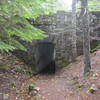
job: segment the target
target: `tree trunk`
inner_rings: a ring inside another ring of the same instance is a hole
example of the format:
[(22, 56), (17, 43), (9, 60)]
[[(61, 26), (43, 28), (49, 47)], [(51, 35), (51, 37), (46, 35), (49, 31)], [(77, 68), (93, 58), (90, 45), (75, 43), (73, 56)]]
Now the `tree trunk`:
[(72, 3), (72, 49), (73, 59), (74, 61), (77, 56), (77, 49), (76, 42), (77, 38), (76, 33), (76, 8), (77, 0), (73, 0)]
[(91, 68), (90, 55), (90, 38), (89, 25), (89, 20), (88, 7), (88, 1), (86, 0), (81, 0), (81, 5), (82, 9), (81, 7), (82, 11), (81, 9), (82, 19), (82, 23), (83, 37), (83, 46), (84, 60), (84, 75), (88, 75), (90, 72)]

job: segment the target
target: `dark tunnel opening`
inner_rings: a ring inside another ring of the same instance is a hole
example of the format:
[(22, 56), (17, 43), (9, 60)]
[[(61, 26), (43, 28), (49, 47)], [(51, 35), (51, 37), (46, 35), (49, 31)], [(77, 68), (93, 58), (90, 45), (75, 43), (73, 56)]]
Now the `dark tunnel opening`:
[(35, 56), (36, 62), (37, 72), (40, 73), (45, 74), (43, 73), (47, 74), (45, 73), (50, 74), (55, 73), (56, 69), (55, 58), (55, 47), (53, 43), (51, 42), (40, 42), (38, 43), (37, 44), (36, 51), (36, 55)]

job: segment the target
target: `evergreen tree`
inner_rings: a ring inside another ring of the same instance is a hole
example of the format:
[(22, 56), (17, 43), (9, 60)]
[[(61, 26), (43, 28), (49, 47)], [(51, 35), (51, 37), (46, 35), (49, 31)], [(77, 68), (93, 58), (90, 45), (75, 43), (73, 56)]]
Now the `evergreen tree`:
[(42, 33), (46, 33), (42, 31), (34, 27), (29, 23), (27, 19), (33, 18), (34, 20), (38, 17), (44, 14), (48, 14), (52, 12), (50, 9), (50, 6), (47, 7), (49, 8), (46, 8), (46, 5), (51, 5), (49, 4), (53, 3), (49, 0), (0, 0), (0, 51), (4, 50), (7, 51), (17, 49), (26, 50), (26, 49), (19, 41), (15, 39), (16, 35), (19, 39), (30, 42), (34, 39), (41, 39), (47, 36)]

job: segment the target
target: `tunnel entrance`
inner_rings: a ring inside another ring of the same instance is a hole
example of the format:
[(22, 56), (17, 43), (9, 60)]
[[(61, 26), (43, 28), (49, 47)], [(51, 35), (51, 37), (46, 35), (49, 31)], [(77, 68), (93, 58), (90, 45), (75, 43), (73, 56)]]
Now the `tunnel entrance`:
[(54, 44), (51, 42), (41, 42), (37, 44), (36, 51), (36, 55), (35, 56), (36, 60), (36, 64), (37, 72), (40, 73), (55, 73), (56, 69), (55, 60), (55, 53)]

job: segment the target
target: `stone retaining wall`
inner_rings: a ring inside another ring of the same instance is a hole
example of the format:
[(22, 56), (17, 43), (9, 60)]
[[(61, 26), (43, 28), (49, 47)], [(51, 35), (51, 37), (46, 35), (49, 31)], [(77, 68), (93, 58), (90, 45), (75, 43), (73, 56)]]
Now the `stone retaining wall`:
[[(35, 57), (34, 59), (36, 47), (37, 43), (43, 41), (41, 42), (45, 41), (44, 42), (48, 41), (54, 43), (55, 45), (56, 57), (56, 61), (55, 59), (57, 67), (67, 66), (65, 65), (72, 61), (75, 54), (74, 55), (73, 50), (74, 50), (76, 49), (75, 44), (77, 47), (77, 52), (78, 50), (77, 54), (78, 53), (77, 55), (80, 55), (82, 52), (82, 35), (80, 31), (78, 29), (77, 31), (76, 38), (73, 38), (73, 35), (76, 35), (74, 34), (73, 33), (75, 27), (73, 27), (73, 23), (72, 19), (73, 19), (72, 13), (68, 13), (63, 11), (60, 11), (55, 14), (48, 16), (43, 16), (35, 21), (35, 22), (32, 20), (30, 20), (31, 24), (32, 24), (36, 27), (41, 29), (41, 30), (45, 31), (48, 36), (48, 37), (42, 40), (33, 40), (33, 42), (31, 43), (27, 43), (23, 44), (28, 48), (28, 50), (26, 58), (28, 57), (27, 62), (28, 63), (32, 64), (32, 66), (35, 61)], [(77, 42), (74, 41), (78, 40), (77, 41)], [(78, 24), (77, 26), (79, 27)]]

